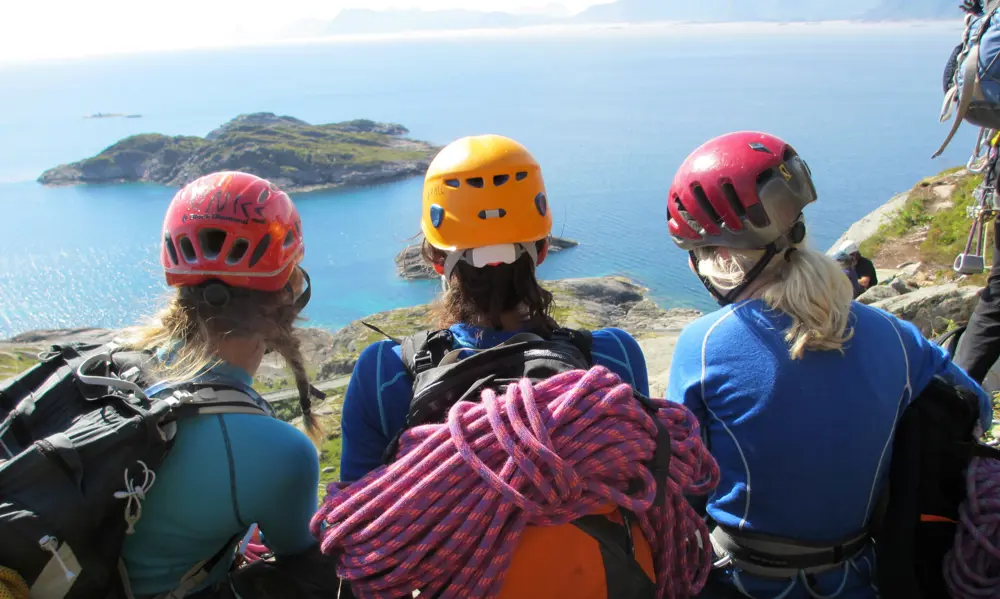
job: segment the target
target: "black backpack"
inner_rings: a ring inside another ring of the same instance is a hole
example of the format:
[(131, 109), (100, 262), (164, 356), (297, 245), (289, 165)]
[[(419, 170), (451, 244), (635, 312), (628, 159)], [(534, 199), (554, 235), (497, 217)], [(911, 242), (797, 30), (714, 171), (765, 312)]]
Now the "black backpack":
[[(394, 460), (402, 433), (409, 428), (429, 423), (443, 422), (449, 409), (459, 401), (476, 400), (483, 389), (490, 388), (500, 393), (511, 383), (525, 377), (536, 382), (570, 370), (588, 370), (592, 365), (591, 332), (560, 328), (550, 334), (520, 333), (498, 345), (484, 350), (454, 349), (454, 335), (448, 330), (425, 331), (400, 340), (389, 338), (400, 343), (402, 361), (413, 381), (413, 395), (404, 428), (395, 436), (383, 456), (386, 464)], [(646, 599), (655, 596), (655, 586), (635, 560), (630, 524), (636, 516), (622, 509), (623, 527), (602, 516), (585, 516), (571, 523), (596, 540), (600, 548), (608, 582), (608, 596), (623, 599)], [(657, 502), (663, 502), (671, 454), (669, 431), (655, 418), (658, 430), (656, 455), (649, 466), (657, 483)], [(657, 409), (649, 399), (635, 392), (635, 399), (654, 415)], [(460, 358), (460, 353), (474, 351), (472, 356)]]
[[(966, 472), (973, 457), (1000, 459), (1000, 451), (982, 443), (973, 434), (979, 419), (979, 402), (975, 393), (964, 387), (954, 386), (936, 376), (925, 390), (906, 408), (896, 428), (889, 478), (888, 499), (883, 513), (877, 518), (874, 532), (880, 597), (884, 599), (914, 599), (948, 597), (943, 571), (943, 558), (954, 545), (959, 518), (958, 509), (966, 498)], [(943, 346), (958, 336), (939, 339)]]
[[(449, 409), (459, 401), (477, 398), (480, 392), (488, 387), (500, 392), (509, 384), (525, 377), (537, 382), (563, 372), (578, 369), (588, 370), (592, 365), (591, 347), (592, 339), (590, 332), (559, 328), (546, 337), (533, 333), (521, 333), (498, 345), (484, 350), (454, 349), (454, 337), (450, 330), (423, 331), (400, 341), (403, 364), (414, 383), (410, 408), (404, 428), (395, 436), (384, 457), (387, 464), (396, 454), (399, 438), (407, 429), (424, 424), (443, 421)], [(472, 356), (459, 360), (460, 353), (474, 351)]]
[[(160, 385), (147, 389), (143, 366), (154, 357), (150, 353), (121, 351), (117, 345), (77, 343), (51, 347), (38, 364), (16, 377), (0, 383), (0, 564), (18, 572), (32, 590), (34, 599), (130, 597), (127, 575), (119, 558), (124, 539), (139, 515), (139, 504), (153, 483), (152, 477), (170, 450), (179, 419), (207, 413), (272, 414), (266, 404), (253, 390), (229, 379), (207, 378), (179, 385)], [(183, 582), (187, 589), (196, 586), (230, 547), (224, 548)], [(148, 396), (170, 388), (171, 396), (152, 400)]]

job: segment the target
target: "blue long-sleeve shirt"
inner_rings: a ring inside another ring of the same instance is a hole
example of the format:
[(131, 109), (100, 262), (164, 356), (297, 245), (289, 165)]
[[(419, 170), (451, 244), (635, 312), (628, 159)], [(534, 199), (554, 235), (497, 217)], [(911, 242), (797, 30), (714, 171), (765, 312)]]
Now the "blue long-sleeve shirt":
[[(374, 343), (363, 351), (356, 364), (345, 396), (342, 415), (342, 436), (341, 481), (351, 482), (359, 479), (382, 464), (382, 456), (392, 439), (404, 426), (412, 395), (412, 381), (402, 362), (400, 346), (394, 342), (386, 340)], [(638, 343), (627, 333), (619, 329), (608, 328), (593, 331), (592, 355), (594, 363), (602, 365), (617, 374), (639, 392), (648, 395), (648, 376), (644, 357)], [(495, 346), (507, 340), (519, 331), (501, 332), (461, 324), (450, 327), (455, 339), (455, 347), (484, 349)]]
[[(981, 401), (981, 419), (987, 427), (992, 415), (988, 396), (961, 369), (953, 365), (945, 351), (925, 340), (916, 327), (880, 310), (854, 302), (849, 323), (855, 334), (841, 351), (807, 351), (803, 359), (792, 361), (784, 334), (791, 320), (758, 300), (746, 300), (700, 318), (683, 331), (675, 347), (667, 398), (682, 403), (697, 415), (721, 471), (721, 482), (709, 499), (706, 511), (714, 520), (727, 527), (817, 543), (837, 541), (863, 530), (887, 481), (895, 426), (904, 409), (937, 375), (977, 391)], [(849, 567), (842, 598), (874, 598), (869, 562)], [(790, 585), (788, 581), (766, 581), (741, 573), (738, 578), (756, 598), (774, 597)], [(820, 574), (817, 588), (829, 595), (841, 585), (842, 570)], [(792, 599), (809, 597), (800, 583), (786, 597)]]
[[(172, 450), (155, 473), (156, 477), (142, 504), (142, 513), (133, 533), (125, 538), (123, 558), (134, 594), (139, 597), (171, 591), (195, 564), (216, 554), (237, 535), (243, 535), (252, 524), (257, 523), (272, 550), (280, 555), (300, 553), (316, 543), (309, 530), (309, 522), (317, 507), (319, 464), (316, 448), (305, 434), (287, 423), (265, 415), (229, 414), (203, 415), (180, 421)], [(248, 387), (253, 382), (247, 371), (228, 365), (221, 365), (210, 371), (211, 375), (231, 378)], [(222, 579), (233, 563), (232, 556), (222, 560), (197, 590)]]

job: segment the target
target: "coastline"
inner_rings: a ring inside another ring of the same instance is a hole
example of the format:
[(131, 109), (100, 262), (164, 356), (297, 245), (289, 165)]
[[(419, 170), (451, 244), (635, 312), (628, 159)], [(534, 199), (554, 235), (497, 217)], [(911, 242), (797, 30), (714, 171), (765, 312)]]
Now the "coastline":
[[(343, 190), (358, 189), (376, 185), (396, 183), (423, 175), (419, 173), (409, 174), (396, 174), (383, 177), (378, 177), (362, 182), (335, 183), (309, 186), (282, 186), (282, 190), (288, 193), (303, 194), (335, 190)], [(10, 182), (27, 184), (31, 183), (51, 188), (62, 188), (92, 186), (145, 185), (155, 186), (178, 191), (183, 186), (173, 185), (151, 181), (133, 181), (120, 179), (97, 182), (69, 182), (41, 183), (34, 179), (15, 181)]]

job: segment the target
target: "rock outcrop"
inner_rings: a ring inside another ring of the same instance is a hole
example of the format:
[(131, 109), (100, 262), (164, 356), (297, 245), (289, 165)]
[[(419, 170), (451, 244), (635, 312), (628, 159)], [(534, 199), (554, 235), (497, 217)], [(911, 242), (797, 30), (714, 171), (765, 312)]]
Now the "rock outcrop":
[(181, 186), (203, 175), (220, 170), (239, 170), (267, 178), (287, 191), (297, 191), (385, 182), (423, 174), (438, 148), (430, 144), (401, 137), (409, 131), (401, 125), (358, 120), (322, 125), (312, 125), (289, 116), (277, 116), (271, 113), (256, 113), (237, 117), (202, 138), (189, 136), (167, 136), (159, 134), (140, 134), (123, 139), (92, 158), (46, 170), (37, 180), (43, 184), (54, 185), (88, 183), (147, 182)]
[[(421, 253), (422, 236), (419, 240), (409, 245), (395, 257), (398, 275), (402, 278), (409, 280), (428, 280), (438, 278), (438, 274), (423, 260)], [(549, 253), (555, 253), (579, 245), (576, 241), (559, 237), (550, 237)]]
[(957, 324), (964, 324), (969, 320), (978, 300), (978, 288), (969, 286), (961, 287), (953, 283), (922, 288), (912, 292), (876, 301), (872, 305), (913, 323), (928, 337), (943, 333)]
[[(626, 277), (605, 277), (543, 281), (542, 285), (554, 295), (553, 317), (563, 326), (592, 329), (607, 327), (617, 327), (628, 331), (638, 338), (656, 338), (664, 335), (674, 338), (685, 325), (700, 316), (700, 312), (688, 309), (664, 310), (646, 297), (647, 290)], [(333, 334), (328, 358), (319, 367), (319, 378), (324, 379), (347, 375), (352, 371), (358, 356), (365, 347), (386, 337), (362, 324), (366, 322), (394, 337), (399, 338), (435, 326), (432, 308), (426, 304), (378, 313), (354, 322)]]

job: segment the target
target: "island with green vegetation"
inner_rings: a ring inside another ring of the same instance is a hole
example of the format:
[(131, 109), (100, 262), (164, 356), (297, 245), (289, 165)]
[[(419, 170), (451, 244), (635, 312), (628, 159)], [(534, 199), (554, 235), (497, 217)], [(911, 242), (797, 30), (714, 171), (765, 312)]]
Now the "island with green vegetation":
[(47, 170), (37, 180), (44, 185), (69, 185), (87, 183), (145, 182), (181, 186), (205, 174), (225, 170), (243, 171), (267, 178), (287, 191), (300, 191), (381, 183), (422, 175), (439, 148), (431, 144), (403, 137), (410, 132), (403, 125), (362, 120), (316, 125), (288, 116), (278, 116), (272, 113), (257, 113), (239, 116), (203, 137), (166, 135), (151, 133), (130, 136), (112, 145), (93, 157)]

